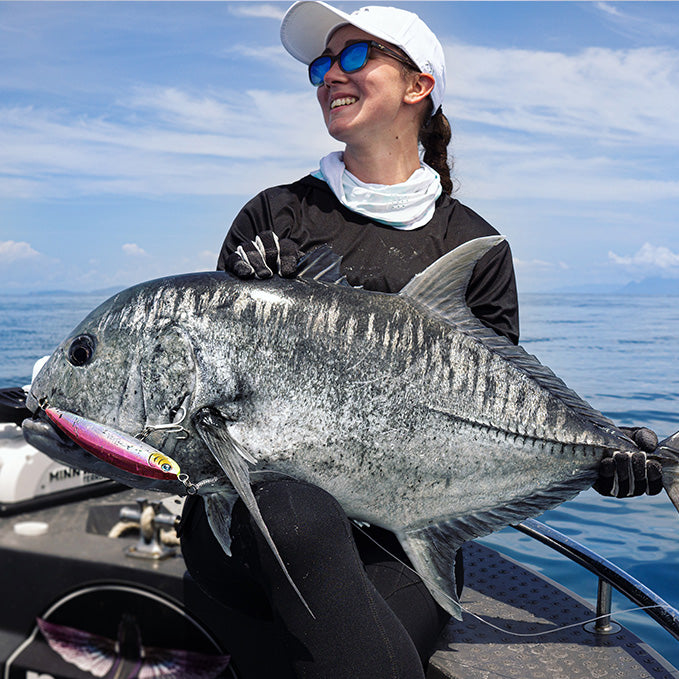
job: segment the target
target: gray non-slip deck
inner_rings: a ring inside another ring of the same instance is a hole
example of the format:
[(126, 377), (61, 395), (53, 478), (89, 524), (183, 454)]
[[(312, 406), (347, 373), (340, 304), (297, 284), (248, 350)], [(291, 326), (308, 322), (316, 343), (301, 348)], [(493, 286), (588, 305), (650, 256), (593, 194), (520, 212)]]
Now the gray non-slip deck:
[[(515, 637), (492, 628), (465, 613), (463, 622), (452, 621), (446, 629), (428, 669), (427, 679), (678, 679), (679, 672), (625, 628), (612, 635), (595, 635), (583, 629), (581, 624), (562, 631), (536, 637)], [(465, 608), (503, 629), (518, 633), (535, 633), (583, 621), (594, 616), (592, 609), (583, 601), (554, 583), (490, 549), (476, 543), (465, 544), (465, 586), (461, 602)]]
[[(48, 508), (0, 520), (0, 559), (5, 577), (0, 592), (4, 604), (0, 608), (0, 666), (25, 638), (39, 616), (60, 596), (90, 582), (128, 582), (149, 588), (187, 606), (211, 629), (222, 646), (233, 654), (239, 676), (258, 677), (280, 676), (278, 672), (262, 668), (262, 654), (250, 656), (248, 628), (230, 609), (221, 609), (187, 581), (181, 556), (154, 563), (130, 558), (123, 552), (138, 539), (133, 535), (116, 540), (105, 537), (111, 522), (115, 522), (121, 505), (134, 507), (137, 491), (129, 491), (111, 496)], [(580, 624), (567, 630), (538, 637), (518, 638), (502, 633), (465, 614), (462, 622), (452, 621), (447, 627), (428, 668), (427, 679), (679, 679), (679, 673), (634, 635), (625, 630), (600, 638), (584, 630)], [(556, 584), (481, 544), (465, 544), (465, 587), (462, 598), (463, 606), (501, 628), (519, 632), (534, 633), (593, 618), (590, 606)], [(15, 534), (14, 524), (27, 520), (48, 522), (49, 530), (43, 536), (23, 537)], [(94, 515), (101, 513), (106, 525), (101, 532), (90, 526)], [(276, 668), (275, 653), (271, 648), (265, 662)]]

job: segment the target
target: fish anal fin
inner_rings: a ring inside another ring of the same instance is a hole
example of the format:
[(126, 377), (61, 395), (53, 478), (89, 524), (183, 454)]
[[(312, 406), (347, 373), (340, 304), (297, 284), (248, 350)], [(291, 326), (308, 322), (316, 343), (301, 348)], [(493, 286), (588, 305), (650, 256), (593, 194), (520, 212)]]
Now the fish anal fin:
[(456, 591), (455, 573), (454, 568), (456, 554), (461, 545), (468, 541), (485, 536), (508, 525), (518, 523), (526, 518), (534, 517), (572, 498), (593, 483), (594, 472), (587, 470), (580, 474), (575, 475), (563, 482), (554, 484), (526, 497), (520, 497), (500, 505), (473, 513), (446, 519), (424, 525), (407, 526), (396, 532), (397, 536), (423, 581), (439, 604), (456, 618), (461, 619), (461, 609)]
[(414, 529), (407, 529), (396, 534), (410, 560), (437, 603), (458, 620), (462, 619), (462, 611), (456, 589), (455, 562), (457, 552), (462, 543), (453, 527), (446, 524), (440, 524)]
[[(241, 446), (233, 439), (228, 428), (230, 423), (216, 409), (204, 408), (196, 413), (193, 418), (193, 423), (201, 438), (229, 479), (267, 541), (291, 585), (310, 614), (315, 617), (289, 573), (264, 521), (250, 484), (249, 469)], [(211, 527), (219, 531), (216, 536), (224, 548), (223, 540), (227, 540), (230, 547), (230, 539), (224, 538), (223, 531), (228, 530), (223, 521), (217, 516), (219, 512), (227, 509), (218, 493), (208, 497), (207, 504), (208, 517)]]

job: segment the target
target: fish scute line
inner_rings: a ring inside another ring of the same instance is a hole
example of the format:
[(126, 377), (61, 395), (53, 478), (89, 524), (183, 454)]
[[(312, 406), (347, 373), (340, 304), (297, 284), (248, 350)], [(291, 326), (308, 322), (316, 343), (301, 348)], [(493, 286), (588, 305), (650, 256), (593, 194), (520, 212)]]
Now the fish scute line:
[(503, 429), (484, 422), (460, 416), (440, 408), (429, 406), (430, 410), (437, 412), (468, 426), (474, 429), (495, 433), (497, 438), (508, 440), (513, 437), (511, 443), (528, 443), (541, 445), (541, 447), (548, 445), (552, 446), (554, 452), (558, 454), (564, 454), (570, 451), (571, 455), (581, 454), (585, 457), (589, 456), (587, 450), (591, 448), (591, 456), (595, 458), (603, 454), (606, 448), (600, 445), (572, 442), (565, 442), (526, 433)]

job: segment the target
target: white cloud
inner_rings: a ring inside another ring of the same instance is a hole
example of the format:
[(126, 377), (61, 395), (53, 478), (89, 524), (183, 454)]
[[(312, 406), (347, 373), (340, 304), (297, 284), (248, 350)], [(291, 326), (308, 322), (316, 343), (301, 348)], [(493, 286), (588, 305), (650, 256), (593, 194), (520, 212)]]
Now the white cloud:
[(195, 96), (174, 88), (151, 88), (143, 92), (138, 90), (126, 101), (119, 102), (119, 119), (80, 116), (75, 112), (28, 107), (0, 109), (0, 173), (7, 178), (0, 186), (0, 195), (17, 198), (116, 193), (132, 195), (157, 194), (212, 195), (251, 194), (265, 186), (296, 178), (317, 167), (318, 159), (328, 151), (329, 141), (314, 96), (291, 93), (255, 90), (238, 94), (227, 91), (209, 96)]
[(514, 266), (517, 271), (524, 271), (528, 272), (533, 271), (539, 271), (552, 270), (556, 268), (563, 270), (569, 270), (569, 265), (561, 261), (557, 263), (539, 259), (527, 260), (514, 257), (513, 262)]
[(29, 243), (25, 242), (19, 242), (11, 240), (6, 241), (0, 241), (0, 262), (7, 263), (12, 263), (19, 260), (33, 259), (40, 256), (40, 253), (33, 249)]
[(452, 122), (454, 136), (451, 148), (461, 182), (461, 197), (469, 201), (529, 199), (578, 202), (650, 203), (655, 200), (676, 200), (679, 196), (679, 177), (675, 160), (679, 145), (679, 50), (666, 48), (612, 49), (592, 48), (573, 53), (523, 50), (449, 44), (445, 49), (450, 68), (444, 108)]
[(447, 63), (456, 64), (449, 77), (446, 107), (455, 118), (512, 130), (549, 135), (568, 135), (576, 138), (618, 143), (679, 143), (679, 50), (659, 47), (618, 50), (602, 48), (589, 48), (575, 54), (515, 49), (504, 49), (465, 45), (449, 45), (446, 49)]
[(613, 16), (618, 17), (622, 16), (622, 13), (615, 6), (608, 2), (596, 2), (595, 5), (599, 10), (606, 14)]
[(268, 3), (252, 2), (239, 2), (233, 3), (229, 6), (229, 12), (235, 16), (272, 19), (278, 21), (282, 20), (288, 6), (273, 5)]
[[(606, 2), (598, 2), (593, 5), (615, 31), (626, 37), (641, 38), (646, 43), (655, 37), (671, 37), (679, 34), (679, 28), (676, 21), (676, 11), (673, 7), (673, 3), (664, 3), (660, 7), (660, 11), (656, 6), (656, 11), (649, 16), (645, 7), (640, 13), (639, 6), (632, 3), (623, 3), (623, 5), (616, 5)], [(625, 4), (625, 11), (621, 10)], [(665, 12), (665, 7), (669, 9)]]
[(135, 243), (127, 243), (122, 245), (122, 251), (127, 255), (135, 257), (142, 256), (147, 256), (146, 251)]
[(307, 66), (292, 58), (281, 44), (276, 44), (265, 46), (260, 44), (252, 45), (237, 43), (224, 48), (220, 54), (227, 55), (237, 55), (248, 59), (254, 61), (262, 62), (265, 68), (270, 69), (272, 63), (275, 64), (276, 68), (292, 75), (297, 82), (305, 82), (307, 77)]
[[(451, 67), (445, 109), (451, 119), (455, 135), (452, 146), (465, 199), (512, 199), (518, 196), (548, 200), (648, 202), (679, 197), (679, 177), (670, 163), (665, 174), (657, 169), (676, 155), (679, 144), (679, 50), (655, 48), (620, 50), (593, 48), (573, 54), (449, 44), (445, 50)], [(0, 194), (11, 198), (53, 197), (99, 194), (144, 195), (202, 195), (253, 194), (268, 185), (289, 181), (315, 169), (319, 158), (340, 145), (327, 136), (314, 94), (299, 82), (300, 91), (210, 89), (199, 94), (177, 87), (139, 87), (123, 95), (101, 116), (84, 115), (79, 111), (30, 107), (0, 108), (0, 173), (3, 177)]]
[(673, 252), (668, 248), (664, 246), (655, 246), (647, 242), (634, 254), (630, 256), (620, 256), (609, 250), (609, 258), (614, 264), (622, 266), (630, 270), (642, 272), (653, 272), (658, 273), (658, 270), (670, 273), (679, 273), (679, 254)]

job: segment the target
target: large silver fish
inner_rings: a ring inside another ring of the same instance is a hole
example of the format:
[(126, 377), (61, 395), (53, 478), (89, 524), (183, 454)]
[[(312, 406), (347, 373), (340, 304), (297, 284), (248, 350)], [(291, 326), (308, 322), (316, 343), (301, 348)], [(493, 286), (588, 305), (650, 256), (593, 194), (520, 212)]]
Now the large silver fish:
[[(544, 512), (592, 485), (601, 458), (612, 451), (636, 451), (634, 443), (533, 357), (482, 325), (465, 306), (465, 290), (476, 261), (500, 240), (492, 236), (463, 244), (414, 278), (398, 295), (374, 293), (307, 277), (246, 282), (220, 272), (192, 274), (150, 281), (119, 293), (91, 313), (57, 349), (33, 383), (28, 407), (40, 414), (39, 402), (129, 434), (144, 433), (147, 442), (177, 462), (184, 481), (151, 479), (126, 472), (100, 460), (58, 434), (45, 417), (23, 423), (28, 442), (65, 463), (115, 479), (134, 487), (203, 494), (212, 528), (227, 552), (231, 506), (240, 494), (267, 535), (248, 482), (258, 474), (275, 472), (315, 483), (335, 495), (349, 516), (393, 530), (440, 605), (460, 617), (452, 566), (459, 544)], [(653, 456), (662, 462), (664, 486), (679, 509), (679, 433), (661, 443)]]

